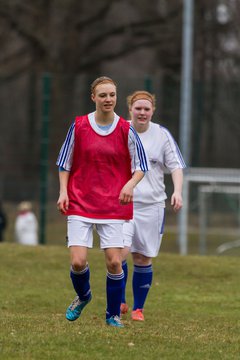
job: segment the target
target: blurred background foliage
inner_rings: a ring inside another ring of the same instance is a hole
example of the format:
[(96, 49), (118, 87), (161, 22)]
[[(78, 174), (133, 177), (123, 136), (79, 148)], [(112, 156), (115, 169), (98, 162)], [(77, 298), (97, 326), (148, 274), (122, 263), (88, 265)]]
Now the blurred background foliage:
[[(177, 142), (179, 141), (179, 112), (182, 51), (183, 0), (95, 0), (34, 0), (0, 0), (0, 110), (1, 114), (0, 129), (1, 138), (0, 145), (0, 197), (4, 203), (15, 203), (22, 200), (31, 200), (38, 204), (41, 191), (42, 165), (47, 172), (47, 201), (55, 203), (58, 193), (58, 176), (55, 164), (58, 153), (68, 128), (76, 115), (91, 112), (94, 108), (90, 100), (90, 84), (97, 77), (103, 75), (112, 77), (118, 84), (118, 103), (116, 112), (127, 118), (126, 95), (137, 89), (145, 89), (155, 93), (157, 97), (157, 107), (154, 117), (154, 121), (161, 123), (171, 131)], [(193, 71), (192, 126), (189, 141), (191, 156), (190, 166), (240, 168), (240, 123), (239, 119), (240, 105), (239, 99), (240, 89), (240, 2), (236, 0), (199, 0), (194, 2), (194, 52)], [(44, 108), (45, 95), (44, 79), (47, 74), (49, 80), (48, 109)]]

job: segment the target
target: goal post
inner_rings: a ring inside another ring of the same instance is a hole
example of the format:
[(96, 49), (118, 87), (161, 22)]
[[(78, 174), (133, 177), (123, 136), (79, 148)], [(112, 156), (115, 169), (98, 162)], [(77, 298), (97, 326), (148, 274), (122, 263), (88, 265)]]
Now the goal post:
[(230, 194), (238, 196), (238, 225), (240, 229), (240, 183), (239, 186), (228, 185), (228, 184), (217, 185), (213, 185), (203, 185), (199, 186), (198, 190), (199, 208), (199, 253), (202, 255), (206, 254), (206, 244), (207, 222), (207, 201), (209, 197), (213, 194)]
[[(212, 186), (212, 189), (217, 186), (222, 186), (222, 190), (224, 185), (229, 187), (231, 186), (240, 187), (240, 169), (214, 168), (197, 168), (191, 167), (184, 170), (183, 191), (183, 207), (179, 213), (178, 218), (178, 237), (179, 253), (182, 255), (187, 255), (188, 251), (188, 222), (189, 214), (190, 198), (189, 194), (190, 190), (190, 184), (193, 183), (197, 184), (199, 186), (208, 185)], [(206, 219), (202, 219), (203, 227)], [(202, 251), (205, 251), (203, 243), (203, 247)]]

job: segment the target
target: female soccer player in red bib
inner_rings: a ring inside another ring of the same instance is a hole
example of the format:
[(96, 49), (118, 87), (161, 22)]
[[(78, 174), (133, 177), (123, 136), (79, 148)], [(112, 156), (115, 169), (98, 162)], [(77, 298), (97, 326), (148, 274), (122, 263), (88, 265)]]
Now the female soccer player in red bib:
[(109, 77), (100, 77), (93, 82), (91, 88), (91, 98), (96, 107), (95, 111), (86, 115), (76, 117), (75, 122), (71, 125), (64, 143), (60, 151), (57, 163), (59, 167), (60, 193), (57, 203), (58, 209), (67, 216), (67, 236), (71, 262), (70, 276), (76, 293), (76, 297), (66, 311), (66, 317), (69, 321), (73, 321), (80, 317), (83, 308), (91, 301), (90, 270), (87, 260), (87, 252), (93, 245), (93, 224), (95, 226), (100, 238), (100, 247), (104, 250), (107, 270), (106, 288), (107, 296), (106, 323), (111, 326), (123, 327), (120, 318), (120, 309), (122, 290), (124, 283), (121, 256), (121, 250), (124, 246), (123, 241), (123, 225), (124, 221), (131, 219), (133, 214), (133, 189), (144, 176), (144, 172), (148, 170), (148, 165), (143, 147), (137, 133), (129, 123), (114, 112), (116, 101), (116, 83)]

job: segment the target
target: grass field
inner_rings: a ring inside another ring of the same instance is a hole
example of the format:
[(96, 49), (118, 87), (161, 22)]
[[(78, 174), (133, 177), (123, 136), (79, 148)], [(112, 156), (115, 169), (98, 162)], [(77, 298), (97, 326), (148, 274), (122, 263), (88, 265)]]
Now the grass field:
[[(153, 283), (145, 309), (145, 323), (132, 322), (128, 314), (123, 320), (125, 326), (122, 330), (105, 326), (105, 266), (102, 252), (95, 247), (89, 253), (93, 299), (76, 322), (70, 323), (65, 320), (65, 309), (74, 296), (69, 277), (69, 261), (68, 250), (63, 246), (39, 246), (35, 248), (6, 243), (0, 245), (0, 304), (1, 308), (0, 325), (0, 360), (42, 359), (61, 360), (75, 359), (84, 360), (146, 359), (150, 360), (167, 359), (212, 359), (240, 359), (240, 269), (238, 257), (206, 257), (192, 256), (182, 257), (178, 255), (163, 253), (154, 261), (154, 276)], [(127, 291), (129, 305), (131, 305), (131, 285), (129, 280)], [(130, 275), (132, 271), (131, 261), (129, 261)]]

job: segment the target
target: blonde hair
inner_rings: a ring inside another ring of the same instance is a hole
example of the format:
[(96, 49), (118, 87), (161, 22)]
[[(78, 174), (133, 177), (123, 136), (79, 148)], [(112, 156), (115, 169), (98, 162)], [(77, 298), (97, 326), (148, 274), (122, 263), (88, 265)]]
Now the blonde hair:
[(100, 77), (94, 80), (91, 85), (91, 93), (94, 94), (95, 92), (96, 87), (100, 84), (105, 83), (112, 83), (117, 89), (117, 83), (116, 85), (115, 81), (108, 77), (104, 76), (103, 76), (101, 77)]
[(31, 211), (32, 209), (32, 203), (28, 201), (25, 201), (21, 202), (18, 206), (18, 211)]
[(136, 91), (131, 94), (127, 97), (127, 104), (129, 109), (130, 109), (134, 102), (138, 100), (147, 100), (151, 102), (153, 107), (153, 110), (155, 110), (156, 104), (156, 99), (155, 95), (148, 92), (149, 91), (139, 90), (141, 91)]

